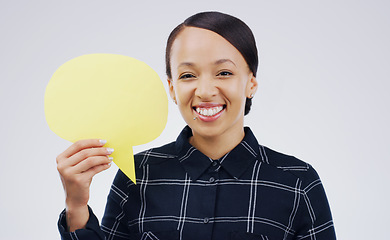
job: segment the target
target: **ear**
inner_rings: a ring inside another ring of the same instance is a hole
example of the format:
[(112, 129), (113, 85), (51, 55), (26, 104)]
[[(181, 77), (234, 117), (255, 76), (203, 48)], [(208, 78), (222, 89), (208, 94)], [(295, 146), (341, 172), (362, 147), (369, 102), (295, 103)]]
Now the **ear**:
[(176, 103), (176, 97), (174, 88), (173, 84), (173, 80), (171, 79), (167, 79), (169, 88), (169, 93), (171, 98), (172, 98), (175, 103)]
[(258, 87), (258, 83), (256, 79), (257, 78), (253, 76), (253, 73), (250, 73), (250, 78), (247, 83), (246, 90), (246, 97), (251, 98), (252, 98), (252, 94), (253, 96), (256, 92)]

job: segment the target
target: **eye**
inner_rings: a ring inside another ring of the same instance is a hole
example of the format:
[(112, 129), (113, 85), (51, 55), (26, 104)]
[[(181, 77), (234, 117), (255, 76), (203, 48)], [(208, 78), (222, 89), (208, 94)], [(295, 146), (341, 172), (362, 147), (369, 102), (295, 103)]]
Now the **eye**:
[(218, 73), (217, 76), (221, 76), (225, 77), (228, 76), (233, 75), (231, 72), (227, 71), (222, 71)]
[(195, 78), (195, 76), (194, 75), (189, 73), (186, 73), (182, 75), (178, 78), (183, 79), (188, 79)]

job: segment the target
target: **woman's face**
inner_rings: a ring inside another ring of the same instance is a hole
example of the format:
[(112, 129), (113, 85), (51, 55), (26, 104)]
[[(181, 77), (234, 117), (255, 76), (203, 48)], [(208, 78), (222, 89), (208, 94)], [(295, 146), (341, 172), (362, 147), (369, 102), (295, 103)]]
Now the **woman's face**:
[(246, 98), (255, 93), (257, 87), (257, 83), (245, 60), (237, 49), (221, 36), (211, 31), (204, 29), (192, 27), (185, 27), (178, 35), (173, 43), (171, 51), (171, 63), (172, 79), (168, 79), (170, 95), (175, 100), (184, 119), (193, 131), (194, 136), (210, 137), (221, 136), (229, 136), (229, 134), (243, 131), (243, 124), (244, 110)]

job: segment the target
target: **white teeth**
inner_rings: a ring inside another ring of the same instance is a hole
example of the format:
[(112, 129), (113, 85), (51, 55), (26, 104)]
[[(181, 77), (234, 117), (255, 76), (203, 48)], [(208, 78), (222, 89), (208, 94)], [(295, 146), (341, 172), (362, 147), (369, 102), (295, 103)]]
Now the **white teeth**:
[(215, 115), (223, 110), (223, 107), (221, 106), (217, 106), (219, 107), (207, 108), (201, 108), (197, 107), (196, 110), (198, 113), (204, 116), (211, 116)]

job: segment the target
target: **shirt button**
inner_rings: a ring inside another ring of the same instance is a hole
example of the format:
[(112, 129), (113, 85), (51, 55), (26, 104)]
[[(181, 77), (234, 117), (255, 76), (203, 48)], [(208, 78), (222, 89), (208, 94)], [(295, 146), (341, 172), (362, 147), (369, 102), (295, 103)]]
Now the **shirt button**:
[(212, 166), (214, 166), (214, 167), (218, 165), (218, 162), (217, 161), (213, 161)]
[(209, 223), (209, 218), (205, 217), (207, 218), (204, 218), (203, 222), (206, 224)]
[(215, 178), (214, 177), (210, 177), (209, 182), (210, 183), (214, 183), (215, 182)]

